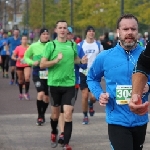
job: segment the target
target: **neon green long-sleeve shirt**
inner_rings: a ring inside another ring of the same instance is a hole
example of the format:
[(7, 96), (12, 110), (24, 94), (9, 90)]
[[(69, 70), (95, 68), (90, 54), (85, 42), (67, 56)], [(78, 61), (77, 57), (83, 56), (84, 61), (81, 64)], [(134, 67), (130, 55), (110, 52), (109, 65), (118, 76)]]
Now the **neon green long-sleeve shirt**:
[(30, 65), (34, 65), (32, 64), (36, 61), (40, 61), (42, 57), (43, 51), (46, 43), (42, 43), (39, 41), (35, 43), (34, 43), (31, 45), (29, 47), (25, 53), (24, 58), (25, 62)]
[[(44, 48), (46, 43), (42, 43), (39, 41), (35, 43), (34, 43), (31, 45), (29, 47), (26, 52), (25, 51), (24, 58), (25, 62), (31, 66), (32, 66), (35, 61), (39, 61), (39, 63), (41, 59), (43, 54)], [(33, 73), (31, 74), (38, 76), (39, 76), (39, 71), (44, 69), (40, 69), (40, 67), (38, 66), (33, 66)]]

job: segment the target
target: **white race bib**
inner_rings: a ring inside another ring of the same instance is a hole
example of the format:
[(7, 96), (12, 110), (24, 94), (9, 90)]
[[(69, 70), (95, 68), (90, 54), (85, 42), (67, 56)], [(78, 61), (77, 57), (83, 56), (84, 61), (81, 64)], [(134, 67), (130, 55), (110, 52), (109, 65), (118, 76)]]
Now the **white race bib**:
[(40, 79), (48, 79), (48, 70), (44, 70), (46, 71), (39, 71), (39, 75)]
[(81, 72), (83, 73), (86, 77), (88, 73), (88, 69), (86, 69)]
[(6, 46), (4, 46), (4, 51), (6, 51)]
[(132, 89), (132, 85), (117, 85), (116, 90), (116, 103), (119, 105), (124, 105), (129, 103), (131, 97)]

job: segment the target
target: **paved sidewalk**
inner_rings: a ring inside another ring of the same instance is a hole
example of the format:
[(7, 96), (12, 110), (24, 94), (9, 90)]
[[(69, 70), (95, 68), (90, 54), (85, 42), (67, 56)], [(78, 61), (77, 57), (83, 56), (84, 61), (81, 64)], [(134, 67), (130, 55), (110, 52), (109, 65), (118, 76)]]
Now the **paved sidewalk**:
[[(1, 115), (0, 118), (0, 150), (61, 150), (63, 149), (59, 146), (56, 148), (52, 149), (50, 146), (50, 130), (49, 117), (50, 116), (46, 115), (47, 122), (45, 126), (39, 127), (35, 125), (35, 123), (37, 115), (33, 114), (32, 115), (24, 114), (26, 115), (20, 114), (16, 114), (18, 115)], [(81, 120), (82, 122), (82, 114), (80, 113), (75, 113), (73, 119), (73, 132), (70, 144), (73, 148), (73, 150), (111, 150), (109, 144), (109, 142), (107, 132), (107, 125), (104, 118), (106, 114), (100, 113), (96, 113), (95, 116), (90, 118), (90, 124), (88, 125), (82, 125)], [(143, 150), (150, 150), (150, 126), (148, 123), (148, 127), (146, 139)]]

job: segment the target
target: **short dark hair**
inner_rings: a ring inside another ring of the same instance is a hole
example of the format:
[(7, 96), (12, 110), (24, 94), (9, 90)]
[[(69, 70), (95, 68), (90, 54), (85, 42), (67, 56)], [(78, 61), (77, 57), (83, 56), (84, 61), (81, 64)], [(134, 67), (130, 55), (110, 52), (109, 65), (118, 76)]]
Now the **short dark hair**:
[(138, 19), (132, 14), (125, 14), (121, 16), (117, 21), (117, 29), (119, 29), (119, 26), (122, 19), (135, 19), (137, 22), (138, 25)]
[(85, 35), (87, 35), (87, 33), (89, 30), (93, 30), (95, 33), (95, 30), (93, 26), (89, 25), (89, 27), (88, 25), (85, 31)]
[(13, 31), (17, 30), (17, 31), (21, 32), (20, 31), (18, 28), (14, 28), (16, 29), (13, 29)]
[(60, 22), (66, 22), (66, 23), (68, 22), (64, 20), (60, 20), (56, 22), (56, 28), (58, 24)]
[(9, 32), (5, 31), (1, 34), (5, 35), (3, 34), (9, 34), (7, 33)]
[(22, 34), (21, 39), (24, 37), (27, 37), (28, 38), (27, 34)]

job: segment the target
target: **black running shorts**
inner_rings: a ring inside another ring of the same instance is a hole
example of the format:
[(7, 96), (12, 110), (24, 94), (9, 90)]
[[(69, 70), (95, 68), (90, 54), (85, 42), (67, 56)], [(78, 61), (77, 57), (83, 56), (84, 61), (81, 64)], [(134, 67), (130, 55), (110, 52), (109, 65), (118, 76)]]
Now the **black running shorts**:
[[(76, 102), (77, 98), (79, 88), (75, 88), (75, 100)], [(62, 104), (61, 106), (61, 110), (60, 108), (61, 113), (64, 113), (63, 106)]]
[(27, 67), (31, 67), (32, 66), (27, 66), (25, 67), (16, 67), (16, 70), (21, 71), (25, 71), (23, 70)]
[(75, 102), (75, 88), (74, 86), (70, 87), (58, 87), (50, 86), (50, 97), (51, 95), (50, 101), (52, 106), (56, 107), (65, 105), (69, 105), (74, 106)]
[(147, 124), (141, 126), (131, 127), (126, 127), (118, 125), (113, 125), (109, 124), (108, 127), (108, 131), (109, 139), (111, 143), (112, 150), (142, 150), (145, 139), (146, 134)]
[(12, 59), (10, 59), (10, 66), (14, 67), (13, 66), (15, 67), (16, 65), (16, 61)]
[[(88, 88), (88, 86), (86, 82), (87, 78), (87, 76), (86, 76), (82, 73), (80, 71), (80, 89), (83, 90), (87, 88)], [(90, 90), (89, 91), (90, 93)]]
[(47, 79), (41, 79), (37, 76), (33, 76), (33, 81), (37, 90), (37, 92), (45, 92), (45, 95), (50, 95), (48, 93), (50, 92), (48, 90)]

